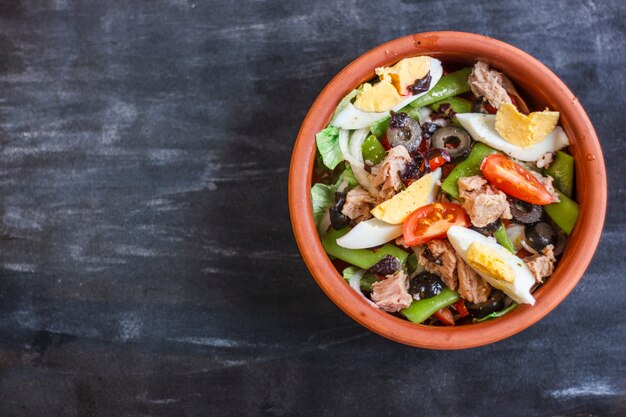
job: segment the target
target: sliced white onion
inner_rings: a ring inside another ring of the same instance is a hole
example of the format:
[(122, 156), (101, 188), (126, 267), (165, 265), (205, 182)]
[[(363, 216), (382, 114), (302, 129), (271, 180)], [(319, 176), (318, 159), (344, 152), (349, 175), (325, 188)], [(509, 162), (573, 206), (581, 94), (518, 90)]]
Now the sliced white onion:
[(420, 125), (427, 121), (431, 121), (430, 118), (431, 112), (432, 114), (432, 109), (426, 106), (422, 107), (420, 107), (418, 111), (418, 117)]
[(403, 231), (403, 225), (392, 225), (375, 218), (373, 218), (366, 221), (362, 221), (345, 235), (337, 239), (337, 244), (342, 247), (350, 249), (363, 249), (378, 246), (386, 243), (402, 235)]
[(351, 167), (356, 179), (362, 187), (368, 191), (375, 199), (378, 195), (378, 190), (369, 182), (369, 175), (364, 168), (363, 160), (361, 155), (360, 161), (353, 156), (350, 152), (350, 147), (349, 145), (350, 139), (348, 130), (340, 129), (339, 132), (339, 144), (344, 160), (350, 163)]
[(352, 157), (363, 164), (364, 163), (363, 158), (362, 150), (362, 146), (367, 137), (369, 133), (369, 129), (361, 129), (354, 131), (350, 139), (349, 144), (349, 151)]
[(359, 270), (352, 275), (349, 281), (349, 284), (356, 292), (362, 298), (369, 304), (375, 308), (380, 308), (376, 304), (366, 297), (362, 292), (360, 286), (360, 282), (365, 273), (365, 270)]
[(525, 227), (520, 224), (512, 223), (506, 227), (506, 233), (509, 239), (512, 243), (516, 251), (519, 251), (523, 247), (522, 243), (525, 238)]

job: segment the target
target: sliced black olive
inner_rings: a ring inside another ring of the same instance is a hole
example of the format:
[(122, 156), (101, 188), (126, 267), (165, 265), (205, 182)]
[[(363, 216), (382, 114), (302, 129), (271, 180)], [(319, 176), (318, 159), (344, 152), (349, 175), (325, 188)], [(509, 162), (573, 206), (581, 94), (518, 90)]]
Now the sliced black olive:
[(538, 252), (540, 252), (547, 246), (551, 244), (555, 245), (557, 238), (557, 233), (553, 226), (545, 222), (534, 223), (525, 227), (525, 239), (527, 244)]
[(346, 194), (338, 192), (335, 195), (335, 199), (336, 203), (329, 211), (332, 229), (338, 230), (348, 225), (350, 221), (350, 218), (342, 213), (342, 208), (345, 203), (346, 199)]
[(555, 245), (554, 250), (553, 249), (554, 256), (558, 256), (562, 254), (564, 252), (567, 241), (567, 236), (563, 231), (559, 230), (557, 233), (557, 237)]
[(434, 123), (428, 122), (424, 122), (421, 127), (422, 129), (422, 134), (424, 138), (430, 138), (440, 127), (440, 126)]
[(497, 220), (483, 227), (481, 227), (471, 226), (471, 229), (475, 230), (483, 235), (488, 237), (493, 235), (498, 229), (500, 227), (501, 223), (500, 219)]
[(504, 307), (504, 302), (505, 298), (503, 292), (499, 290), (494, 289), (487, 300), (481, 303), (472, 303), (466, 302), (467, 309), (474, 318), (482, 318), (494, 312), (502, 310)]
[(472, 112), (475, 113), (481, 113), (488, 114), (489, 112), (485, 109), (484, 105), (486, 102), (484, 96), (479, 96), (473, 101), (472, 106)]
[(413, 84), (408, 87), (408, 90), (414, 95), (424, 92), (429, 90), (432, 79), (430, 71), (422, 78), (416, 80)]
[(410, 282), (409, 289), (409, 293), (412, 294), (414, 299), (419, 300), (433, 297), (439, 294), (444, 289), (444, 285), (439, 276), (427, 272), (423, 272), (414, 277)]
[(397, 271), (401, 266), (399, 260), (395, 257), (391, 255), (387, 255), (373, 266), (369, 270), (370, 272), (384, 276), (390, 275)]
[(458, 162), (466, 158), (471, 151), (471, 138), (467, 131), (461, 128), (449, 126), (440, 128), (432, 135), (432, 147), (446, 150), (451, 158), (451, 162)]
[(536, 205), (526, 202), (520, 200), (510, 196), (509, 195), (508, 200), (511, 214), (516, 221), (525, 224), (530, 224), (538, 222), (540, 220), (543, 213), (543, 209), (542, 206)]
[(403, 180), (414, 179), (418, 179), (428, 172), (430, 172), (430, 167), (428, 159), (425, 158), (423, 154), (416, 150), (415, 155), (411, 161), (407, 164), (406, 164), (405, 168), (401, 173), (401, 177)]
[(418, 121), (410, 117), (406, 113), (400, 112), (396, 113), (392, 112), (389, 124), (386, 133), (389, 144), (393, 147), (401, 145), (405, 147), (410, 152), (417, 150), (422, 140), (422, 130)]

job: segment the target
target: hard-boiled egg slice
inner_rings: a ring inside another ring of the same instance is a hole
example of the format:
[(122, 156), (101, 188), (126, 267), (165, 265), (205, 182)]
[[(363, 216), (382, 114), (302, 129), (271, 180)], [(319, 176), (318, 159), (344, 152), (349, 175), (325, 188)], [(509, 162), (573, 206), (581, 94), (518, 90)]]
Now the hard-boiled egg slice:
[[(389, 115), (390, 111), (380, 112), (365, 112), (357, 109), (350, 102), (344, 110), (339, 113), (332, 122), (333, 126), (344, 129), (352, 130), (365, 128)], [(429, 91), (436, 85), (440, 79), (443, 73), (441, 62), (437, 59), (431, 57), (430, 64), (430, 69), (431, 81)], [(392, 108), (393, 111), (397, 111), (403, 108), (415, 100), (428, 92), (428, 91), (414, 95), (410, 95)]]
[(543, 140), (529, 147), (523, 148), (515, 145), (503, 139), (498, 133), (495, 128), (495, 124), (496, 116), (479, 113), (458, 113), (456, 118), (475, 140), (482, 142), (495, 149), (499, 150), (512, 157), (522, 161), (536, 161), (544, 154), (550, 152), (555, 152), (569, 145), (569, 140), (566, 134), (560, 126), (556, 126)]
[(470, 229), (458, 226), (452, 226), (447, 233), (448, 239), (456, 251), (463, 259), (471, 267), (484, 279), (494, 287), (501, 290), (518, 303), (534, 304), (535, 300), (529, 291), (535, 283), (534, 276), (522, 260), (497, 243), (494, 239), (486, 237), (479, 233)]
[(386, 243), (402, 235), (403, 229), (403, 225), (392, 225), (375, 218), (363, 221), (358, 224), (349, 232), (345, 235), (337, 239), (337, 244), (342, 247), (350, 249), (361, 249), (375, 247)]
[(399, 193), (370, 210), (373, 215), (380, 220), (390, 224), (402, 224), (408, 216), (420, 207), (433, 202), (440, 187), (441, 172), (441, 168), (437, 168), (436, 170), (424, 176)]

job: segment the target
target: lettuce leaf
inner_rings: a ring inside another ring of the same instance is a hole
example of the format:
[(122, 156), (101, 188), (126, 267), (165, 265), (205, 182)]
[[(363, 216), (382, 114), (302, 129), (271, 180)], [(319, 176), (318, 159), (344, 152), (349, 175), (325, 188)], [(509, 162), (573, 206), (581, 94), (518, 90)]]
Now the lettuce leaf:
[[(363, 292), (371, 292), (371, 288), (373, 283), (379, 281), (377, 277), (373, 274), (366, 272), (361, 279), (360, 283), (360, 287)], [(364, 271), (360, 268), (355, 266), (351, 266), (344, 269), (342, 273), (344, 280), (349, 284), (350, 279), (355, 272)]]
[(327, 212), (335, 203), (335, 194), (340, 187), (345, 192), (353, 188), (358, 184), (353, 172), (349, 163), (345, 161), (345, 167), (334, 184), (330, 185), (319, 183), (314, 184), (311, 189), (312, 209), (315, 223), (321, 236), (325, 235), (326, 230), (322, 230), (322, 221)]
[(320, 183), (315, 183), (311, 189), (311, 194), (312, 208), (314, 221), (321, 236), (325, 233), (325, 230), (320, 230), (321, 224), (324, 217), (327, 212), (334, 204), (334, 200), (335, 192), (332, 186)]
[(329, 126), (316, 134), (316, 143), (323, 162), (326, 167), (332, 170), (344, 159), (339, 144), (339, 129), (331, 126)]
[(347, 187), (344, 187), (345, 190), (349, 190), (357, 186), (358, 184), (350, 164), (347, 162), (345, 162), (345, 167), (344, 169), (333, 186), (334, 192), (338, 190), (345, 181), (347, 182)]

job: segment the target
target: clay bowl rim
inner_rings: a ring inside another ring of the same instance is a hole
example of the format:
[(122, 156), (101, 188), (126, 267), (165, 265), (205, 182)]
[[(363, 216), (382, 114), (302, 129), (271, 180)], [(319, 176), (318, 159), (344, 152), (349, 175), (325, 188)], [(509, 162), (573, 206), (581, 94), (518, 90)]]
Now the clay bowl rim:
[[(321, 288), (336, 305), (358, 323), (378, 334), (394, 341), (412, 346), (433, 349), (462, 349), (490, 344), (512, 336), (531, 326), (552, 311), (573, 289), (584, 273), (592, 258), (601, 236), (607, 201), (607, 183), (604, 162), (599, 141), (589, 118), (577, 99), (559, 78), (539, 61), (514, 46), (495, 39), (475, 34), (449, 31), (420, 33), (395, 39), (366, 52), (340, 71), (324, 88), (311, 107), (302, 124), (295, 144), (290, 166), (288, 197), (292, 225), (297, 243), (306, 265)], [(578, 221), (565, 252), (552, 277), (534, 293), (536, 301), (535, 306), (521, 305), (505, 316), (485, 322), (454, 327), (438, 327), (415, 324), (373, 308), (358, 296), (343, 280), (325, 253), (315, 228), (311, 210), (310, 188), (315, 151), (315, 134), (326, 126), (337, 104), (346, 93), (374, 76), (374, 68), (392, 64), (405, 57), (419, 55), (441, 56), (446, 59), (463, 58), (481, 59), (510, 76), (517, 85), (532, 92), (535, 99), (561, 112), (560, 122), (571, 140), (570, 150), (575, 157), (577, 196), (585, 195), (585, 199), (579, 201), (580, 208)]]

